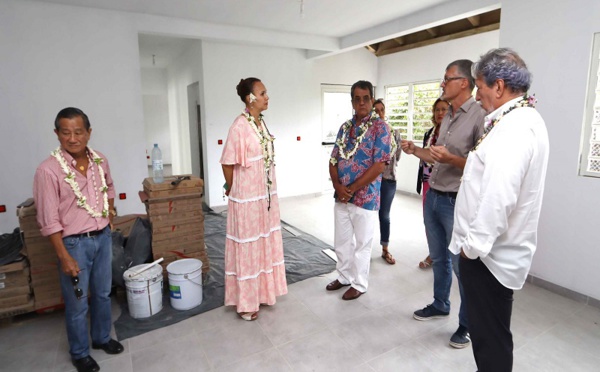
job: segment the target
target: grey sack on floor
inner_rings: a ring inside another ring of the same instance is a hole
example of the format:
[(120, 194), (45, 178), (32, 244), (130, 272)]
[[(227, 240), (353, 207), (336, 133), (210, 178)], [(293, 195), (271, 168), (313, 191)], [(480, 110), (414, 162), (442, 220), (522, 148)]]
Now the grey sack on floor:
[[(226, 215), (210, 212), (205, 212), (205, 241), (210, 264), (210, 270), (206, 281), (203, 287), (203, 301), (198, 307), (185, 311), (174, 310), (170, 305), (169, 294), (167, 290), (163, 290), (163, 309), (153, 316), (142, 319), (135, 319), (129, 316), (126, 299), (121, 299), (121, 316), (114, 324), (118, 340), (130, 338), (160, 328), (174, 324), (193, 316), (224, 305), (224, 253), (226, 226)], [(335, 269), (335, 262), (321, 251), (332, 247), (308, 234), (303, 233), (282, 221), (282, 231), (287, 283), (291, 284), (311, 277), (328, 273)]]

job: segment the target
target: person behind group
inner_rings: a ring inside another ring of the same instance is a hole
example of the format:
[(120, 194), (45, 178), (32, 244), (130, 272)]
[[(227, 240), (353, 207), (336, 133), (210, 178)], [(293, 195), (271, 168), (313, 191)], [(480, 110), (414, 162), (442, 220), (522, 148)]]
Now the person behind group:
[[(388, 249), (390, 232), (390, 213), (391, 207), (396, 191), (396, 169), (397, 163), (400, 159), (401, 152), (397, 146), (396, 151), (394, 155), (392, 153), (389, 163), (385, 168), (382, 177), (380, 192), (379, 226), (380, 228), (380, 243), (382, 247), (382, 258), (389, 264), (393, 265), (397, 262)], [(385, 105), (382, 99), (377, 99), (374, 103), (374, 110), (379, 117), (387, 123), (385, 113)], [(401, 138), (398, 130), (394, 130), (390, 126), (390, 130), (393, 132), (395, 144), (400, 144)]]
[(477, 104), (472, 96), (474, 81), (471, 75), (472, 62), (468, 60), (457, 60), (447, 66), (442, 83), (442, 99), (450, 102), (450, 112), (443, 118), (440, 128), (439, 137), (435, 146), (425, 149), (416, 146), (410, 141), (402, 141), (402, 148), (406, 153), (415, 155), (426, 162), (434, 164), (429, 180), (429, 189), (426, 195), (424, 211), (424, 220), (429, 251), (433, 263), (434, 285), (434, 301), (424, 308), (414, 312), (413, 317), (417, 320), (423, 321), (448, 316), (450, 309), (450, 294), (453, 270), (457, 277), (461, 299), (459, 314), (459, 326), (450, 339), (450, 345), (455, 348), (464, 348), (470, 344), (470, 340), (466, 307), (464, 303), (464, 293), (458, 266), (458, 255), (452, 254), (448, 249), (452, 233), (454, 216), (454, 208), (457, 192), (460, 184), (467, 155), (483, 132), (484, 110)]
[(468, 157), (455, 208), (455, 225), (449, 250), (461, 256), (459, 263), (469, 318), (469, 328), (472, 337), (474, 357), (479, 371), (503, 372), (512, 370), (513, 356), (513, 342), (510, 327), (514, 290), (521, 289), (528, 274), (537, 242), (537, 230), (542, 202), (549, 151), (548, 136), (544, 120), (534, 108), (535, 98), (528, 96), (531, 75), (524, 61), (510, 48), (491, 49), (472, 67), (478, 90), (476, 96), (487, 113), (485, 132)]
[(351, 90), (352, 104), (355, 111), (355, 116), (340, 127), (329, 163), (329, 172), (335, 192), (334, 219), (335, 223), (334, 240), (334, 247), (338, 260), (336, 267), (338, 278), (327, 285), (326, 290), (333, 291), (349, 285), (350, 287), (341, 298), (345, 300), (354, 300), (367, 291), (372, 243), (377, 216), (380, 205), (380, 191), (381, 175), (395, 150), (391, 131), (388, 125), (379, 117), (373, 113), (373, 87), (370, 82), (361, 80), (352, 85)]
[[(439, 136), (439, 131), (440, 125), (449, 108), (449, 103), (439, 97), (434, 103), (432, 109), (432, 121), (434, 126), (425, 133), (423, 141), (423, 148), (426, 149), (436, 145), (437, 140)], [(416, 192), (420, 194), (422, 189), (423, 209), (425, 205), (426, 195), (429, 188), (429, 178), (433, 168), (433, 163), (428, 163), (423, 160), (420, 160), (419, 167)], [(419, 263), (419, 268), (424, 269), (430, 268), (432, 264), (431, 258), (429, 255)]]
[(119, 354), (125, 349), (120, 343), (110, 337), (111, 325), (111, 303), (110, 296), (112, 281), (112, 241), (111, 234), (112, 220), (116, 212), (114, 206), (114, 188), (107, 157), (87, 146), (92, 130), (88, 116), (79, 109), (70, 107), (62, 110), (57, 114), (54, 124), (57, 137), (60, 145), (37, 169), (34, 177), (33, 192), (41, 234), (48, 237), (58, 257), (61, 289), (65, 305), (65, 315), (67, 334), (72, 362), (78, 372), (92, 372), (101, 369), (89, 353), (88, 328), (88, 309), (90, 317), (92, 348), (104, 350), (107, 354)]
[(275, 157), (274, 138), (269, 131), (264, 121), (262, 112), (268, 109), (269, 99), (265, 86), (259, 79), (251, 77), (241, 80), (237, 87), (237, 93), (245, 105), (245, 109), (234, 121), (230, 128), (220, 161), (226, 182), (226, 193), (228, 197), (227, 230), (225, 253), (225, 306), (235, 306), (239, 315), (242, 319), (251, 321), (257, 319), (260, 304), (274, 305), (277, 297), (287, 293), (280, 214), (275, 173)]

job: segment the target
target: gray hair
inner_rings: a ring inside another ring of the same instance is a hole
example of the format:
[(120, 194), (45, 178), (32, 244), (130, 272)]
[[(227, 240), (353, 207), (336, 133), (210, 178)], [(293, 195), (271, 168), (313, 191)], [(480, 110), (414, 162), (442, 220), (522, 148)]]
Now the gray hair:
[(462, 77), (466, 78), (469, 84), (470, 91), (474, 90), (475, 84), (474, 79), (471, 73), (473, 62), (467, 59), (457, 60), (452, 62), (447, 66), (446, 70), (450, 69), (452, 66), (456, 66), (458, 72)]
[(507, 48), (497, 48), (489, 51), (480, 57), (480, 60), (473, 65), (472, 71), (473, 77), (482, 77), (487, 86), (491, 86), (496, 80), (502, 79), (505, 85), (514, 93), (525, 93), (530, 89), (532, 77), (525, 63), (517, 53), (511, 49)]

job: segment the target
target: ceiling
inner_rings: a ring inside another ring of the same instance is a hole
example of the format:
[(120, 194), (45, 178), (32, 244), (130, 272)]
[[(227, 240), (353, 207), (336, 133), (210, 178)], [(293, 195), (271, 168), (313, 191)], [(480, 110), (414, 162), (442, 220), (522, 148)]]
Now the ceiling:
[[(280, 40), (279, 46), (299, 47), (292, 40), (306, 39), (333, 42), (341, 52), (344, 48), (365, 46), (376, 55), (384, 55), (388, 51), (398, 49), (402, 43), (415, 44), (422, 39), (413, 39), (410, 32), (398, 37), (399, 30), (409, 30), (413, 33), (427, 33), (434, 35), (438, 31), (443, 37), (441, 23), (424, 25), (412, 22), (412, 18), (423, 19), (423, 14), (432, 14), (440, 20), (448, 14), (447, 22), (456, 21), (460, 18), (451, 15), (456, 11), (470, 18), (474, 15), (464, 11), (463, 5), (479, 1), (482, 7), (496, 3), (496, 0), (34, 0), (41, 2), (136, 13), (153, 16), (171, 17), (203, 22), (203, 29), (211, 29), (211, 37), (218, 40), (220, 34), (223, 41), (232, 41), (232, 35), (240, 36), (237, 42), (247, 43), (255, 41), (250, 35), (258, 35), (265, 40)], [(193, 38), (140, 34), (139, 39), (141, 68), (163, 68), (189, 48)]]
[(45, 2), (104, 9), (124, 11), (195, 20), (225, 25), (240, 26), (269, 30), (333, 37), (340, 37), (444, 3), (452, 0), (36, 0)]

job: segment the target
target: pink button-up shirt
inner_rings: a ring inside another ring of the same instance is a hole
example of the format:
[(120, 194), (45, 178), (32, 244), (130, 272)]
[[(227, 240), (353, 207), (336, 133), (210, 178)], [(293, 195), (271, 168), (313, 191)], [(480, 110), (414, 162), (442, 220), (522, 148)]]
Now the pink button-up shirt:
[[(37, 221), (41, 228), (41, 235), (46, 236), (62, 231), (63, 237), (102, 229), (108, 225), (109, 217), (101, 217), (95, 218), (88, 214), (86, 210), (77, 206), (77, 199), (70, 185), (64, 180), (66, 176), (56, 158), (50, 156), (37, 168), (34, 179), (33, 192), (37, 213)], [(86, 197), (88, 203), (96, 212), (101, 212), (103, 207), (103, 194), (100, 190), (102, 184), (97, 166), (94, 162), (90, 162), (85, 177), (76, 168), (76, 162), (70, 154), (63, 150), (62, 153), (67, 163), (73, 172), (82, 194)], [(110, 172), (108, 161), (104, 155), (94, 150), (98, 156), (105, 160), (100, 164), (104, 172), (108, 189), (107, 195), (109, 199), (113, 199), (115, 195), (112, 178)], [(97, 191), (94, 188), (93, 174), (95, 178)], [(98, 199), (96, 205), (96, 194)]]

